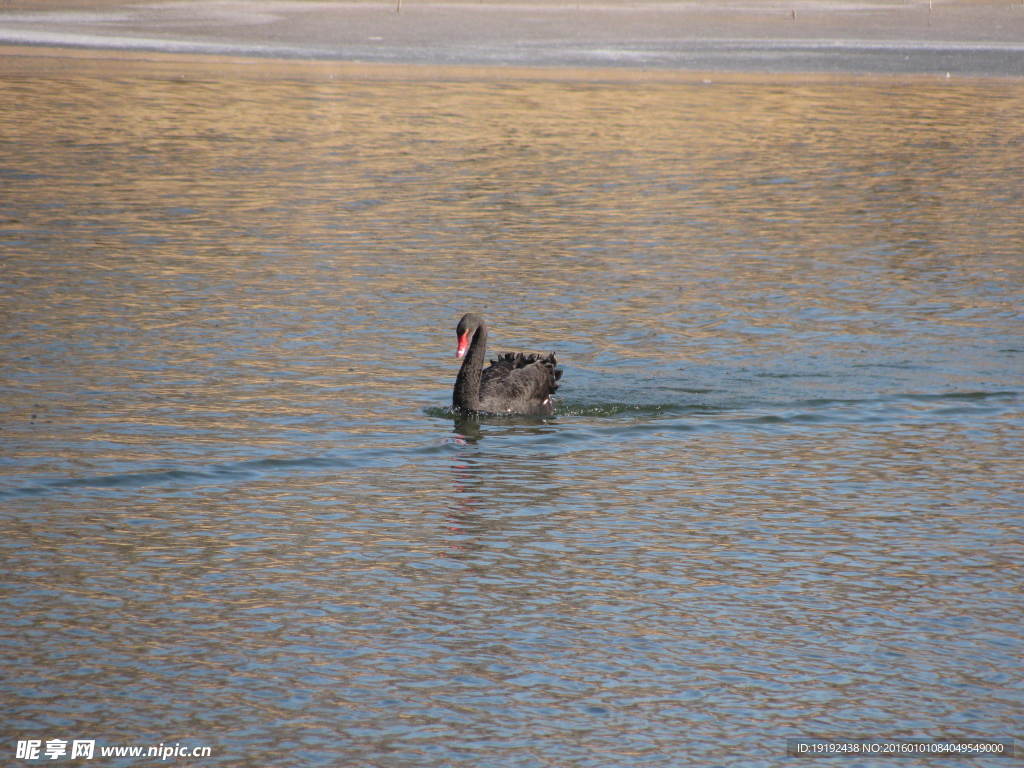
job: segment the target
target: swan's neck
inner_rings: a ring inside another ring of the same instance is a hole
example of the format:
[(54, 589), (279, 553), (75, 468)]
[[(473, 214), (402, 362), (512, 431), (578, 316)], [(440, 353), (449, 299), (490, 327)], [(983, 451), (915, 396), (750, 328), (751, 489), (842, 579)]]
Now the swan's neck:
[(473, 411), (479, 410), (481, 376), (486, 350), (487, 331), (485, 325), (480, 325), (474, 334), (456, 380), (453, 396), (454, 408)]

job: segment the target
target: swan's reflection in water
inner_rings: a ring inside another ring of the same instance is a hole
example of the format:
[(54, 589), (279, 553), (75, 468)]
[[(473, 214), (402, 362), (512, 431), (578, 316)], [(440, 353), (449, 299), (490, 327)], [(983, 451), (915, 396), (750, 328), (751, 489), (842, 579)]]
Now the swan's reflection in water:
[(545, 513), (554, 507), (557, 495), (559, 471), (557, 454), (549, 451), (531, 449), (537, 446), (524, 445), (520, 440), (502, 440), (503, 437), (541, 436), (551, 434), (557, 427), (542, 419), (491, 420), (475, 416), (463, 416), (456, 419), (454, 427), (455, 442), (461, 449), (451, 463), (452, 489), (446, 515), (449, 531), (453, 534), (451, 550), (464, 554), (485, 549), (489, 537), (522, 526), (522, 519)]
[(551, 434), (556, 425), (550, 418), (531, 416), (483, 416), (475, 414), (459, 414), (454, 417), (454, 432), (458, 437), (457, 442), (477, 443), (486, 435), (485, 428), (490, 426), (492, 435), (503, 434), (510, 434), (514, 436)]
[(456, 441), (460, 443), (469, 443), (476, 444), (483, 436), (479, 416), (471, 415), (459, 415), (455, 417), (453, 431), (457, 436)]

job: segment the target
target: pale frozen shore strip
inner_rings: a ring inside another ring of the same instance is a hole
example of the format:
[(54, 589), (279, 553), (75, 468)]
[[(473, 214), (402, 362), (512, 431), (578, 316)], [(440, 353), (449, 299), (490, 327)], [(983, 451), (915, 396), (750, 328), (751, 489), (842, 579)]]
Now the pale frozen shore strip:
[(316, 2), (277, 0), (221, 0), (207, 3), (169, 2), (130, 3), (117, 0), (58, 0), (45, 6), (13, 0), (0, 7), (0, 44), (8, 45), (441, 66), (569, 67), (732, 72), (915, 74), (1024, 77), (1024, 2), (930, 2), (917, 0), (846, 2), (832, 0), (681, 2), (447, 2), (408, 0), (389, 2)]

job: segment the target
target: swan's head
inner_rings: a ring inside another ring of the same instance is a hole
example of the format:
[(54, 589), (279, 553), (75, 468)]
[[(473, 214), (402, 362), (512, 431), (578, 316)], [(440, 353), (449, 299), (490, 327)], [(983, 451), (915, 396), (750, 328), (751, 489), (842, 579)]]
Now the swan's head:
[(458, 341), (456, 355), (459, 359), (463, 358), (467, 352), (475, 332), (484, 324), (481, 317), (472, 313), (466, 313), (460, 320), (456, 328)]

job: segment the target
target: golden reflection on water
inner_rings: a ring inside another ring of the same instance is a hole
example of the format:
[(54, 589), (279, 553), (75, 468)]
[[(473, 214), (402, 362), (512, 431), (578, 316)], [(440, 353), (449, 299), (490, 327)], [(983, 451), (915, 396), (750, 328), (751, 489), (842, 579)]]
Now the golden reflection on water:
[[(899, 335), (927, 343), (1009, 327), (1020, 288), (1021, 198), (1024, 92), (1017, 81), (779, 80), (597, 82), (545, 79), (477, 80), (271, 79), (190, 69), (181, 78), (136, 63), (137, 71), (109, 71), (106, 76), (18, 74), (0, 83), (0, 129), (9, 194), (4, 209), (6, 347), (24, 352), (12, 368), (21, 377), (56, 371), (79, 392), (64, 404), (97, 429), (86, 439), (108, 441), (97, 406), (114, 387), (118, 419), (173, 430), (185, 415), (211, 444), (230, 442), (249, 419), (302, 422), (328, 410), (351, 417), (347, 432), (371, 434), (410, 390), (443, 392), (452, 375), (450, 324), (467, 307), (490, 313), (497, 344), (562, 349), (574, 365), (601, 373), (646, 363), (689, 364), (720, 357), (761, 360), (788, 354), (903, 360), (888, 344)], [(149, 435), (112, 438), (145, 454)], [(246, 437), (251, 447), (280, 438)]]

